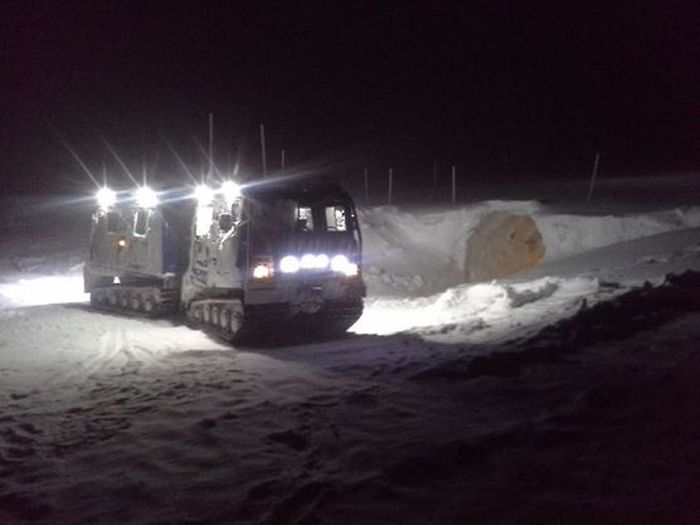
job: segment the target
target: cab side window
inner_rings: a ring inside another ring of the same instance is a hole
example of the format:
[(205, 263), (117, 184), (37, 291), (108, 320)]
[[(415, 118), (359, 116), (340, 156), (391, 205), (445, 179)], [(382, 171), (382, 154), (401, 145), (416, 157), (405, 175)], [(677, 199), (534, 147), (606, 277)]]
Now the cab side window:
[(325, 217), (327, 229), (329, 231), (334, 231), (343, 232), (347, 231), (347, 224), (346, 211), (343, 206), (335, 205), (333, 206), (325, 206)]
[(148, 226), (149, 214), (149, 210), (143, 209), (139, 209), (135, 214), (134, 219), (134, 223), (133, 232), (135, 236), (145, 236), (147, 232)]
[(109, 211), (106, 215), (106, 221), (107, 229), (108, 233), (123, 233), (127, 230), (127, 226), (126, 222), (120, 213), (115, 211)]
[(310, 206), (306, 206), (299, 206), (297, 210), (295, 228), (296, 231), (314, 231), (313, 210)]

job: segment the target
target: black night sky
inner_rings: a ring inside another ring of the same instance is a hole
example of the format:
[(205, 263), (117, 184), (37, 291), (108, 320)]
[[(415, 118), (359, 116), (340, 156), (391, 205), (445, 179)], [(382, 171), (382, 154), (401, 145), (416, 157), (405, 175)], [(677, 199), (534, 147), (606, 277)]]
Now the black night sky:
[(48, 2), (5, 1), (0, 8), (2, 70), (0, 98), (0, 170), (6, 192), (76, 192), (89, 183), (60, 141), (65, 139), (96, 172), (105, 161), (109, 171), (119, 172), (101, 140), (107, 139), (135, 171), (145, 162), (152, 172), (179, 174), (165, 140), (193, 167), (204, 162), (196, 142), (206, 146), (208, 112), (216, 114), (216, 162), (226, 169), (240, 153), (243, 171), (259, 172), (258, 124), (266, 123), (270, 166), (278, 166), (280, 149), (287, 149), (290, 165), (326, 165), (350, 173), (365, 164), (375, 167), (394, 165), (410, 178), (430, 170), (433, 159), (459, 163), (485, 179), (534, 176), (559, 177), (583, 175), (594, 152), (603, 150), (609, 171), (633, 174), (698, 168), (700, 124), (698, 59), (700, 10), (695, 1), (636, 1), (626, 2), (122, 2)]

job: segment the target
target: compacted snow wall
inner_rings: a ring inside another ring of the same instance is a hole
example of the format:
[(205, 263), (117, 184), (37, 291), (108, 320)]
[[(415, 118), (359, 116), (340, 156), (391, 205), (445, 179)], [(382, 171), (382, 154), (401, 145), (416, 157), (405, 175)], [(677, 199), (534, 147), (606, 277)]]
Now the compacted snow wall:
[(438, 292), (455, 285), (465, 282), (465, 273), (467, 242), (472, 233), (489, 213), (500, 212), (530, 216), (539, 209), (540, 204), (530, 201), (490, 201), (456, 209), (407, 211), (387, 206), (360, 209), (359, 216), (364, 236), (364, 273), (371, 295), (421, 295)]
[(564, 214), (551, 211), (536, 201), (488, 201), (456, 209), (407, 211), (388, 206), (361, 209), (359, 215), (365, 241), (364, 269), (370, 295), (415, 296), (435, 293), (462, 283), (500, 278), (541, 263), (562, 259), (601, 247), (670, 231), (700, 226), (700, 208), (690, 207), (641, 214), (607, 215)]

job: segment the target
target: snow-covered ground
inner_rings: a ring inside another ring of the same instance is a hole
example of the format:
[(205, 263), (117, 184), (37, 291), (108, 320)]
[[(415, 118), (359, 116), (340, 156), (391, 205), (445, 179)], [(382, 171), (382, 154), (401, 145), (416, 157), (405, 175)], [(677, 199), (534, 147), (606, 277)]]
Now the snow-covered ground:
[[(364, 315), (344, 340), (280, 347), (231, 348), (173, 320), (143, 320), (91, 312), (81, 291), (81, 266), (88, 225), (85, 203), (42, 199), (6, 201), (0, 246), (0, 523), (81, 523), (692, 523), (700, 521), (700, 390), (696, 389), (700, 363), (700, 248), (700, 209), (687, 204), (688, 191), (697, 191), (698, 177), (686, 176), (683, 205), (617, 197), (592, 204), (526, 200), (485, 201), (451, 209), (374, 207), (361, 210), (369, 291)], [(497, 210), (531, 215), (542, 234), (547, 255), (538, 266), (505, 279), (464, 284), (464, 255), (469, 234), (487, 213)]]

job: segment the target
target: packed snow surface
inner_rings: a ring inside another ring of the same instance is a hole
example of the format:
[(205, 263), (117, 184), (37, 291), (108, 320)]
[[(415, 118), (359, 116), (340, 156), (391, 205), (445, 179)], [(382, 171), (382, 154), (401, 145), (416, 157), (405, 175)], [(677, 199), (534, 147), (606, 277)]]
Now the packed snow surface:
[[(369, 289), (364, 315), (345, 339), (272, 347), (229, 347), (174, 320), (147, 320), (92, 312), (82, 292), (81, 276), (88, 224), (87, 207), (36, 201), (28, 214), (20, 201), (4, 207), (12, 217), (0, 229), (0, 523), (553, 523), (698, 522), (699, 517), (700, 399), (698, 392), (700, 321), (700, 207), (632, 208), (627, 204), (604, 210), (544, 205), (534, 201), (491, 201), (444, 209), (373, 207), (360, 210), (365, 243), (365, 275)], [(526, 214), (534, 218), (547, 249), (540, 266), (498, 281), (464, 283), (464, 253), (471, 230), (492, 211)]]

